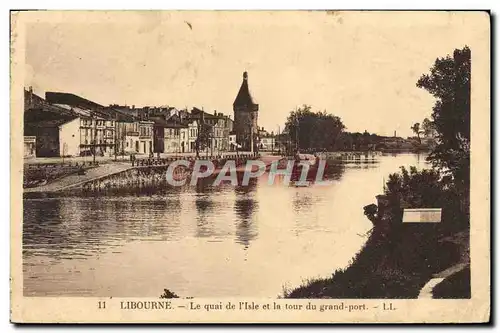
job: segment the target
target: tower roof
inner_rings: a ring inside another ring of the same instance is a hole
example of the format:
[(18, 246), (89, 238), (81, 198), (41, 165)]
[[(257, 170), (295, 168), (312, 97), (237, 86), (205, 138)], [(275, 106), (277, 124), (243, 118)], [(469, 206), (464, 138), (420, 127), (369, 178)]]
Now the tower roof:
[(243, 80), (240, 88), (236, 98), (233, 104), (233, 107), (241, 107), (252, 106), (257, 105), (254, 101), (250, 93), (248, 85), (248, 73), (245, 71), (243, 74)]

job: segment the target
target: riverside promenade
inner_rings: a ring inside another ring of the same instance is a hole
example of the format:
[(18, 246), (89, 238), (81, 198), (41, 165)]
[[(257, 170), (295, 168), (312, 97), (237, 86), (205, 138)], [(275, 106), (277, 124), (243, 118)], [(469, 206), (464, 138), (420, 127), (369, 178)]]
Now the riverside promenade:
[(113, 174), (122, 172), (127, 170), (133, 168), (130, 162), (109, 162), (93, 168), (87, 169), (84, 175), (73, 174), (66, 176), (44, 185), (31, 188), (25, 188), (23, 193), (43, 193), (58, 192), (82, 185), (85, 183), (109, 176)]
[[(119, 159), (115, 161), (111, 158), (105, 158), (95, 159), (99, 163), (97, 166), (86, 169), (84, 174), (80, 174), (74, 173), (54, 180), (44, 185), (28, 188), (24, 188), (24, 193), (51, 193), (58, 192), (78, 187), (90, 182), (101, 179), (132, 169), (137, 168), (152, 167), (159, 164), (153, 163), (145, 163), (149, 161), (153, 162), (157, 159), (149, 159), (142, 156), (133, 163), (129, 160), (125, 159)], [(194, 159), (194, 154), (162, 154), (161, 159), (166, 159), (171, 161), (184, 158)], [(27, 162), (26, 164), (62, 163), (62, 158), (42, 158)], [(267, 165), (280, 158), (279, 156), (264, 155), (258, 158)], [(80, 156), (79, 158), (65, 159), (65, 163), (76, 163), (84, 161)], [(217, 157), (228, 158), (233, 158), (236, 153), (225, 153)], [(250, 158), (249, 153), (242, 152), (238, 155), (242, 158)], [(200, 154), (200, 159), (207, 159)], [(215, 159), (216, 157), (208, 157)], [(86, 158), (87, 162), (90, 159)]]

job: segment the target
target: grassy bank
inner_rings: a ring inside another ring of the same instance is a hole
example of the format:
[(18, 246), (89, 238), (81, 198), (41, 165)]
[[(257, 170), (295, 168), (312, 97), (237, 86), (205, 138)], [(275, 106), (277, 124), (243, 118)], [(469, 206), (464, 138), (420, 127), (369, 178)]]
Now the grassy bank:
[[(468, 207), (468, 195), (464, 195), (436, 172), (431, 170), (417, 171), (414, 167), (409, 170), (402, 168), (401, 174), (392, 174), (387, 182), (384, 195), (378, 197), (379, 205), (369, 205), (365, 207), (365, 214), (372, 222), (374, 226), (368, 239), (363, 248), (357, 253), (348, 267), (334, 272), (331, 277), (310, 281), (292, 290), (286, 290), (283, 296), (290, 298), (417, 298), (420, 290), (432, 276), (458, 263), (467, 263), (469, 259), (469, 234), (468, 211), (461, 208)], [(401, 223), (403, 208), (442, 207), (442, 218), (440, 223)], [(461, 297), (468, 294), (463, 290), (471, 287), (463, 273), (449, 282), (450, 286), (460, 286), (455, 293), (452, 287), (443, 288), (440, 297), (446, 292), (451, 293), (450, 297)]]
[[(435, 274), (462, 260), (461, 245), (452, 242), (442, 241), (438, 228), (432, 225), (402, 225), (388, 229), (375, 227), (366, 243), (347, 268), (335, 271), (330, 278), (313, 280), (295, 289), (284, 291), (284, 297), (289, 298), (416, 298), (420, 290), (431, 277)], [(461, 286), (461, 290), (467, 289), (467, 286)], [(465, 291), (461, 291), (461, 295), (467, 295)]]

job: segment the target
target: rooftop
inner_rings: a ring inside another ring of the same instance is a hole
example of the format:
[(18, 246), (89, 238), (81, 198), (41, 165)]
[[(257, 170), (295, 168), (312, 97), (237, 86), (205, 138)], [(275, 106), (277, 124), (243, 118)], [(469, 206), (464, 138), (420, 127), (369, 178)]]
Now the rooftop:
[(243, 80), (236, 98), (233, 104), (233, 107), (238, 107), (259, 106), (255, 102), (251, 95), (248, 84), (248, 73), (244, 71), (243, 76)]
[(179, 122), (177, 122), (171, 119), (168, 119), (166, 120), (160, 117), (155, 117), (150, 119), (153, 121), (154, 121), (155, 126), (169, 128), (184, 128), (188, 127), (187, 125)]

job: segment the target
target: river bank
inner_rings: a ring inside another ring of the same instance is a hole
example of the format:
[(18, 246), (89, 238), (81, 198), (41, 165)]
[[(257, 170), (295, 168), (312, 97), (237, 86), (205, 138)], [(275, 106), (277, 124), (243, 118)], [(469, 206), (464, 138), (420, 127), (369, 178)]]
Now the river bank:
[[(391, 298), (396, 299), (417, 298), (425, 284), (437, 273), (461, 261), (458, 246), (444, 242), (439, 239), (428, 239), (429, 231), (418, 232), (417, 228), (410, 228), (402, 230), (387, 232), (375, 227), (364, 247), (356, 254), (348, 268), (336, 270), (330, 278), (312, 280), (292, 290), (285, 290), (283, 297), (288, 298)], [(452, 295), (455, 291), (449, 287), (447, 292), (440, 295), (441, 298), (470, 298), (470, 292), (465, 289), (456, 295)], [(462, 279), (467, 279), (468, 275), (464, 275)]]
[(59, 193), (76, 189), (95, 189), (100, 190), (112, 187), (117, 189), (124, 187), (134, 191), (148, 183), (157, 183), (161, 180), (165, 180), (165, 174), (170, 164), (177, 160), (186, 160), (193, 164), (196, 159), (209, 160), (219, 167), (229, 160), (234, 160), (238, 165), (252, 159), (260, 159), (266, 166), (281, 158), (277, 156), (259, 156), (252, 154), (233, 155), (227, 154), (223, 156), (205, 157), (183, 156), (160, 158), (146, 158), (129, 161), (119, 161), (108, 160), (98, 163), (71, 161), (64, 163), (38, 163), (25, 165), (25, 180), (32, 177), (39, 178), (37, 186), (23, 188), (25, 193)]
[[(374, 224), (366, 243), (345, 268), (336, 270), (329, 278), (311, 280), (294, 289), (284, 291), (284, 297), (291, 298), (418, 298), (425, 286), (431, 288), (425, 294), (435, 298), (470, 298), (469, 237), (468, 227), (458, 226), (455, 220), (448, 219), (441, 223), (402, 223), (400, 214), (389, 214), (375, 218), (366, 212), (369, 206), (365, 206), (365, 213)], [(379, 201), (378, 212), (382, 214), (387, 207), (381, 207)], [(434, 279), (435, 284), (431, 286), (426, 284)]]
[(24, 193), (51, 193), (65, 191), (83, 185), (83, 184), (107, 177), (114, 174), (120, 173), (133, 168), (130, 163), (124, 162), (109, 162), (105, 164), (100, 164), (94, 167), (85, 170), (84, 174), (75, 173), (69, 174), (43, 185), (29, 188), (24, 188)]

